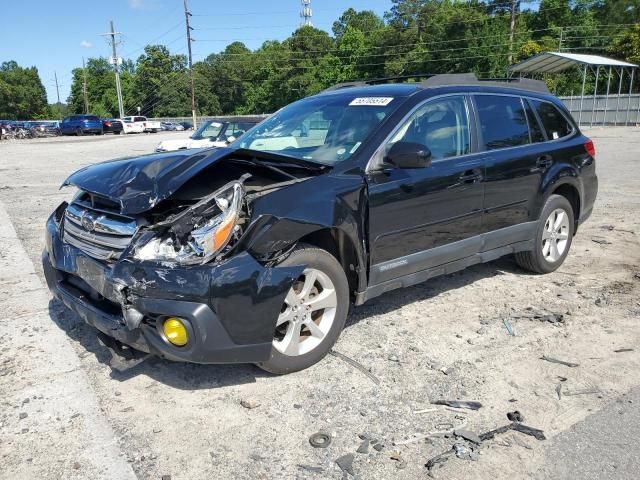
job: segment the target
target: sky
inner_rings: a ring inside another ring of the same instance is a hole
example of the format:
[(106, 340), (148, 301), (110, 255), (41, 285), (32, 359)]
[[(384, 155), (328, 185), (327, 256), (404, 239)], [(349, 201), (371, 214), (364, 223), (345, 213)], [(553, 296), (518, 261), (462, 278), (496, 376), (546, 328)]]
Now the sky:
[[(83, 57), (111, 56), (111, 51), (106, 37), (99, 35), (108, 32), (110, 19), (114, 21), (116, 30), (122, 33), (118, 56), (136, 60), (148, 43), (163, 43), (174, 53), (187, 53), (183, 0), (29, 0), (24, 9), (20, 2), (10, 2), (11, 6), (2, 9), (0, 17), (0, 62), (14, 60), (22, 67), (36, 66), (47, 91), (50, 104), (57, 101), (54, 73), (57, 73), (61, 101), (65, 102), (69, 94), (72, 77), (72, 69), (81, 66)], [(300, 25), (301, 0), (246, 0), (242, 1), (188, 0), (192, 14), (194, 62), (203, 59), (209, 54), (221, 51), (228, 44), (237, 40), (242, 41), (251, 49), (257, 48), (266, 40), (284, 40)], [(391, 0), (311, 0), (313, 26), (330, 31), (332, 24), (349, 7), (359, 10), (370, 9), (381, 15), (391, 7)]]

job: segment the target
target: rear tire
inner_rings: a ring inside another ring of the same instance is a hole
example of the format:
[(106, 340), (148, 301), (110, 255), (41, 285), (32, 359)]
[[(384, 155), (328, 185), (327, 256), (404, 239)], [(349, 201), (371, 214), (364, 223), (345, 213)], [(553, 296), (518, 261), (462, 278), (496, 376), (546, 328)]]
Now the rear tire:
[(284, 374), (306, 369), (321, 360), (330, 350), (337, 340), (344, 326), (349, 310), (349, 286), (344, 270), (336, 258), (324, 250), (309, 245), (301, 244), (279, 265), (284, 266), (305, 266), (305, 270), (301, 276), (291, 287), (277, 321), (270, 360), (256, 364), (264, 370), (276, 374)]
[(77, 128), (75, 134), (76, 132), (76, 136), (83, 136), (84, 133), (82, 129), (81, 128)]
[(544, 207), (537, 226), (534, 242), (534, 250), (516, 253), (514, 258), (520, 267), (531, 272), (543, 274), (552, 272), (561, 266), (569, 253), (575, 228), (574, 218), (574, 212), (570, 202), (564, 197), (560, 195), (550, 195)]

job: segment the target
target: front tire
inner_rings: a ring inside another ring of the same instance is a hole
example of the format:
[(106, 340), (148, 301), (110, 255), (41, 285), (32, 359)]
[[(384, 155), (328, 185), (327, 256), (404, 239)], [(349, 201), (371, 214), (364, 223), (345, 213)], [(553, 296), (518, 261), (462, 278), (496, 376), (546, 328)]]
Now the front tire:
[(279, 265), (284, 266), (305, 266), (303, 273), (293, 284), (286, 297), (276, 324), (270, 360), (257, 364), (260, 368), (275, 374), (284, 374), (306, 369), (321, 360), (335, 344), (344, 326), (349, 310), (349, 290), (347, 278), (341, 264), (330, 254), (326, 251), (309, 245), (301, 244)]
[(516, 253), (515, 258), (519, 266), (526, 270), (540, 274), (553, 272), (562, 265), (570, 250), (575, 227), (574, 218), (574, 212), (571, 204), (565, 197), (558, 195), (551, 195), (548, 199), (538, 222), (534, 244), (534, 250)]

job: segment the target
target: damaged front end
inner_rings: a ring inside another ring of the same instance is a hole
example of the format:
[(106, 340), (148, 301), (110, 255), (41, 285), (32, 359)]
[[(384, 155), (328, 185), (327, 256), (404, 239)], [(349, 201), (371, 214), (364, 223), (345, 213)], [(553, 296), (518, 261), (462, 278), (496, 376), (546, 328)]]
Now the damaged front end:
[[(48, 219), (43, 264), (48, 286), (56, 297), (88, 323), (107, 335), (135, 349), (173, 360), (201, 363), (254, 362), (266, 361), (270, 357), (275, 323), (289, 288), (302, 272), (302, 267), (277, 267), (236, 248), (246, 231), (251, 219), (251, 199), (271, 190), (304, 180), (304, 175), (289, 175), (243, 161), (219, 162), (212, 168), (198, 170), (199, 175), (189, 178), (161, 201), (151, 202), (148, 211), (140, 212), (141, 199), (128, 192), (131, 205), (136, 205), (136, 212), (106, 195), (82, 190), (69, 205), (63, 203)], [(165, 327), (176, 320), (182, 325), (185, 341), (178, 345)], [(69, 182), (82, 189), (80, 182)]]

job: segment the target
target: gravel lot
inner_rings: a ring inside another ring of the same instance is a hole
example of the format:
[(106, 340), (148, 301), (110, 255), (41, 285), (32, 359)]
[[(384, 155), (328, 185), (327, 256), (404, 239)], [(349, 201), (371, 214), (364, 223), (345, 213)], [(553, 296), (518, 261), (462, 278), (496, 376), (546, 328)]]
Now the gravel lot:
[[(571, 470), (553, 467), (563, 461), (558, 448), (572, 449), (579, 432), (592, 432), (588, 443), (598, 445), (598, 436), (586, 427), (568, 435), (574, 425), (625, 400), (625, 394), (640, 385), (640, 189), (640, 132), (638, 128), (589, 129), (597, 150), (600, 190), (593, 216), (579, 231), (567, 261), (557, 272), (545, 276), (527, 275), (508, 258), (387, 294), (353, 310), (335, 350), (361, 363), (380, 383), (337, 356), (330, 356), (309, 370), (278, 378), (249, 365), (200, 366), (150, 359), (121, 372), (110, 367), (110, 352), (97, 342), (94, 331), (50, 298), (44, 287), (40, 262), (44, 223), (49, 213), (73, 192), (57, 189), (66, 176), (82, 166), (102, 160), (151, 152), (159, 140), (187, 136), (183, 131), (150, 135), (43, 139), (0, 143), (0, 303), (7, 313), (0, 321), (0, 458), (0, 478), (119, 478), (160, 479), (229, 478), (343, 478), (335, 459), (353, 453), (353, 471), (360, 479), (411, 479), (427, 477), (426, 461), (451, 448), (456, 439), (425, 434), (459, 425), (479, 434), (508, 423), (506, 413), (518, 409), (524, 416), (524, 424), (543, 430), (547, 441), (510, 431), (476, 446), (462, 442), (466, 451), (431, 470), (435, 478), (538, 478), (544, 465), (544, 477), (571, 478)], [(623, 471), (611, 460), (599, 471), (603, 478), (632, 478), (640, 465), (636, 455), (630, 463), (626, 448), (633, 449), (640, 438), (619, 438), (619, 445), (608, 435), (601, 446), (627, 458)], [(483, 403), (482, 409), (454, 411), (429, 404), (436, 399), (476, 400)], [(330, 447), (312, 449), (308, 436), (321, 431), (333, 435)], [(375, 438), (384, 448), (357, 454), (361, 433)], [(573, 368), (540, 360), (542, 354), (580, 364)], [(240, 400), (255, 400), (257, 408), (245, 409)], [(512, 326), (515, 336), (508, 335), (504, 319)], [(637, 412), (637, 402), (626, 407)]]

